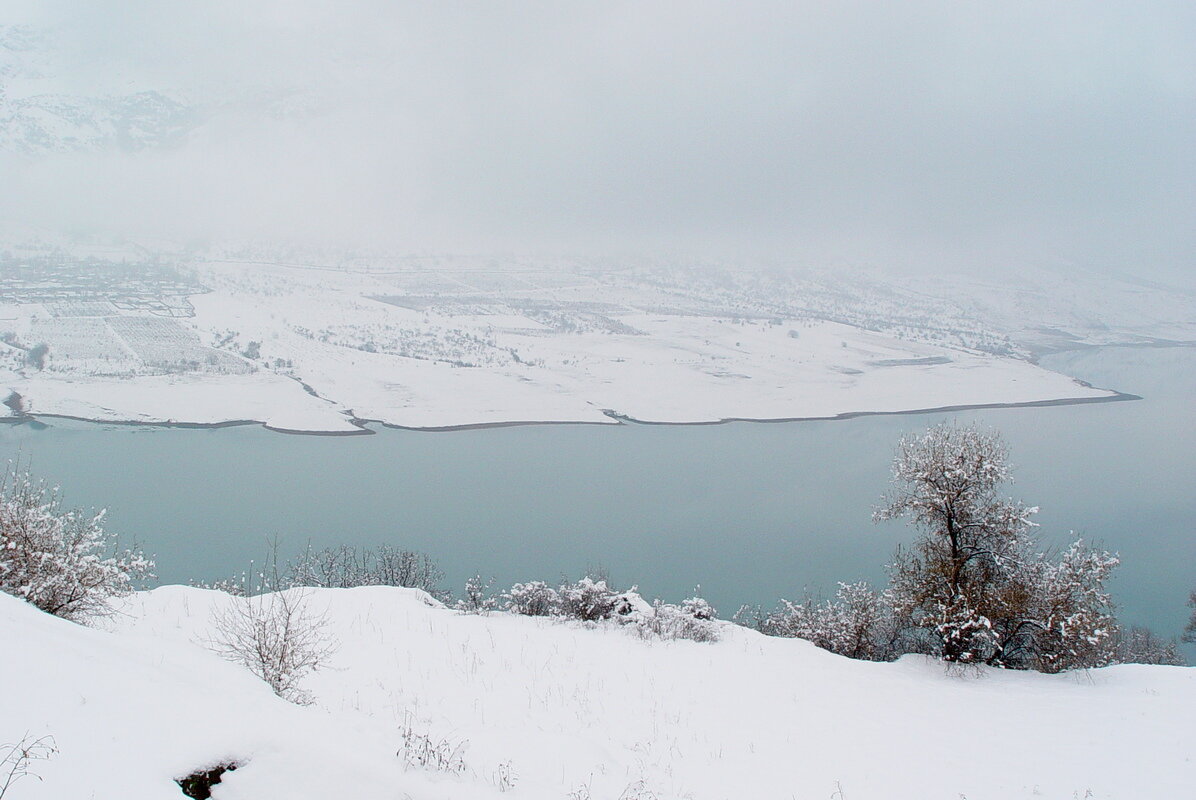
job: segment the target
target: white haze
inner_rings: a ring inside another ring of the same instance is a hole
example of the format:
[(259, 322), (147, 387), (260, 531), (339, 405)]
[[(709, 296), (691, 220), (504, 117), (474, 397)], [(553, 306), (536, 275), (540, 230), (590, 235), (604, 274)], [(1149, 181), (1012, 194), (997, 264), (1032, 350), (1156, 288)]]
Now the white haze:
[(1182, 274), (1190, 269), (1196, 244), (1196, 6), (1186, 2), (923, 2), (761, 3), (627, 2), (581, 3), (201, 2), (17, 2), (7, 18), (49, 33), (39, 79), (11, 80), (8, 97), (42, 91), (101, 97), (155, 90), (193, 107), (200, 122), (181, 143), (135, 151), (0, 153), (0, 214), (30, 224), (102, 234), (167, 236), (199, 243), (245, 239), (426, 251), (612, 252), (639, 251), (756, 255), (814, 264), (996, 270), (1045, 264), (1146, 274)]

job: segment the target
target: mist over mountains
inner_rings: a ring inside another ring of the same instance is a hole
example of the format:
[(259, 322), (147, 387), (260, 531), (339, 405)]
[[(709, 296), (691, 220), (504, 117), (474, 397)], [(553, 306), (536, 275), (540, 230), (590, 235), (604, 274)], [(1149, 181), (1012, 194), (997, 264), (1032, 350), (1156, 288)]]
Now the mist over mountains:
[(94, 235), (155, 236), (198, 242), (259, 241), (408, 252), (659, 253), (780, 258), (806, 265), (912, 271), (963, 270), (992, 274), (1014, 267), (1055, 265), (1167, 277), (1190, 271), (1196, 166), (1189, 143), (1196, 138), (1194, 15), (1185, 3), (1111, 4), (1060, 9), (1019, 2), (996, 10), (919, 2), (891, 7), (618, 3), (577, 10), (537, 2), (509, 10), (480, 3), (437, 7), (366, 2), (335, 4), (308, 1), (297, 4), (126, 4), (118, 14), (93, 3), (17, 4), (0, 38), (0, 164), (7, 188), (0, 209), (11, 220)]

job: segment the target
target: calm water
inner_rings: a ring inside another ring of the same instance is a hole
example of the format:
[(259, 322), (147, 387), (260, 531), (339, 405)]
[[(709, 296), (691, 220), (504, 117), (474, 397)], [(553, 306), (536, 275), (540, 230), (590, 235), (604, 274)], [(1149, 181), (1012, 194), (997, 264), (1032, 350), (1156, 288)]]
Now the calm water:
[(893, 447), (900, 435), (943, 419), (980, 420), (1003, 431), (1019, 467), (1012, 495), (1040, 507), (1043, 538), (1061, 543), (1072, 529), (1119, 551), (1124, 559), (1114, 587), (1126, 618), (1173, 636), (1186, 620), (1185, 600), (1196, 579), (1196, 350), (1107, 348), (1053, 356), (1047, 365), (1098, 384), (1145, 396), (1138, 402), (861, 418), (841, 421), (705, 426), (534, 426), (451, 432), (382, 431), (371, 437), (286, 436), (254, 427), (201, 430), (142, 428), (53, 421), (43, 431), (24, 425), (0, 425), (0, 455), (29, 462), (34, 472), (62, 485), (69, 505), (109, 507), (109, 527), (155, 554), (165, 583), (227, 576), (262, 558), (267, 535), (279, 534), (286, 552), (304, 545), (391, 543), (432, 553), (457, 589), (475, 571), (496, 578), (496, 585), (604, 567), (620, 584), (637, 584), (648, 595), (677, 600), (697, 586), (723, 611), (834, 587), (836, 580), (883, 580), (883, 563), (910, 532), (900, 524), (873, 525), (870, 512), (886, 488)]

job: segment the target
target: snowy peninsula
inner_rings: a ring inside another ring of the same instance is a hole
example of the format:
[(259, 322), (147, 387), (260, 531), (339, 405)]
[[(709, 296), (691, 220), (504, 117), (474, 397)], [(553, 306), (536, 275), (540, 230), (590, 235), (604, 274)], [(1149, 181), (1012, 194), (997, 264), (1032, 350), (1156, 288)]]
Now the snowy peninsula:
[(255, 421), (285, 432), (360, 433), (366, 421), (416, 429), (535, 422), (615, 423), (620, 420), (675, 423), (814, 418), (956, 407), (1118, 399), (1118, 392), (1092, 387), (1037, 366), (1034, 355), (1064, 345), (1196, 340), (1190, 298), (1165, 289), (1122, 288), (1122, 303), (1059, 318), (1049, 304), (1056, 287), (1046, 286), (1007, 298), (974, 282), (930, 287), (834, 276), (650, 265), (617, 269), (603, 263), (459, 257), (307, 261), (235, 253), (147, 258), (130, 252), (74, 255), (8, 252), (0, 284), (0, 389), (8, 416), (63, 416), (96, 421), (204, 425)]

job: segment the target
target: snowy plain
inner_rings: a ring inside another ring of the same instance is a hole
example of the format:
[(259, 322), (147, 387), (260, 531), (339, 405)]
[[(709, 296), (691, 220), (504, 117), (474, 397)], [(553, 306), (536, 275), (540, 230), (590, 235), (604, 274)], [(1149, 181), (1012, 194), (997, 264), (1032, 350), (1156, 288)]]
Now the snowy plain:
[[(0, 309), (0, 390), (21, 396), (21, 413), (144, 423), (211, 424), (254, 421), (287, 431), (355, 433), (370, 421), (415, 429), (527, 422), (611, 423), (624, 418), (647, 422), (702, 423), (733, 419), (793, 419), (964, 406), (1111, 399), (1117, 392), (1088, 386), (1036, 365), (1034, 355), (1057, 347), (1107, 343), (1186, 343), (1196, 338), (1192, 298), (1165, 288), (1121, 287), (1120, 304), (1083, 300), (1099, 288), (1086, 286), (1068, 300), (1082, 311), (1063, 316), (1041, 290), (1004, 296), (979, 284), (942, 283), (942, 298), (903, 286), (741, 273), (634, 269), (607, 271), (576, 264), (492, 263), (466, 259), (337, 266), (201, 258), (179, 268), (179, 279), (144, 285), (134, 307), (115, 290), (70, 284), (68, 271), (38, 283), (17, 283)], [(27, 354), (40, 343), (49, 346), (45, 368), (30, 366)]]
[[(444, 608), (419, 590), (374, 587), (345, 590), (308, 590), (305, 602), (325, 614), (338, 647), (330, 662), (303, 681), (316, 703), (305, 708), (282, 701), (249, 672), (207, 651), (213, 610), (234, 601), (220, 592), (167, 585), (129, 598), (103, 630), (86, 628), (45, 615), (17, 599), (0, 595), (0, 638), (10, 644), (0, 662), (2, 736), (53, 735), (58, 751), (15, 790), (22, 800), (120, 797), (124, 800), (167, 800), (181, 796), (173, 779), (224, 760), (242, 763), (212, 790), (215, 800), (366, 798), (441, 800), (507, 796), (532, 800), (793, 798), (1005, 800), (1009, 798), (1181, 798), (1196, 783), (1196, 755), (1185, 732), (1196, 711), (1196, 669), (1133, 665), (1056, 675), (991, 670), (949, 675), (942, 664), (911, 656), (890, 665), (851, 661), (799, 640), (769, 638), (726, 622), (719, 643), (644, 641), (624, 628), (595, 628), (505, 614), (469, 615)], [(403, 765), (402, 727), (460, 746), (465, 770), (459, 775)]]

